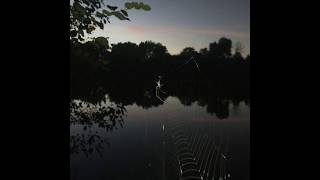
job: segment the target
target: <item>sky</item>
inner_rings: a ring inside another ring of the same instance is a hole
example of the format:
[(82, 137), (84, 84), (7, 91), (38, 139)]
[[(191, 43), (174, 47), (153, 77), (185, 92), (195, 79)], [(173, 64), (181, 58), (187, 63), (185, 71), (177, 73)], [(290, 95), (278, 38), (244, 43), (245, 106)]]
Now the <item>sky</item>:
[[(108, 36), (110, 43), (126, 42), (130, 41), (138, 44), (143, 41), (150, 40), (161, 43), (166, 46), (170, 54), (178, 54), (186, 47), (193, 47), (198, 51), (202, 48), (208, 48), (209, 43), (217, 41), (222, 37), (226, 37), (231, 39), (233, 43), (240, 42), (244, 45), (243, 55), (250, 54), (250, 0), (141, 0), (136, 2), (142, 2), (151, 6), (151, 11), (135, 10), (128, 10), (130, 21), (121, 21), (113, 17), (110, 19), (111, 23), (106, 25), (103, 31), (99, 29), (94, 32), (92, 36)], [(130, 0), (107, 0), (106, 3), (113, 6), (124, 7), (124, 2), (130, 2)]]

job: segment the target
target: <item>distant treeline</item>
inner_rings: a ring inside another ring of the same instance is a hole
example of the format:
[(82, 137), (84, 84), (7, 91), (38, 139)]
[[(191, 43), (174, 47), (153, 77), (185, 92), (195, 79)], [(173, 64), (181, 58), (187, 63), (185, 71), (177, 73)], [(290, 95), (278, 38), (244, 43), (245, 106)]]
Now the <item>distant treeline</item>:
[[(243, 57), (241, 54), (241, 45), (237, 44), (234, 53), (232, 53), (232, 40), (225, 38), (221, 38), (218, 42), (214, 42), (209, 45), (209, 49), (204, 48), (197, 52), (194, 48), (190, 47), (185, 48), (179, 55), (170, 55), (167, 51), (166, 47), (159, 43), (155, 43), (150, 41), (142, 42), (138, 45), (130, 42), (114, 44), (109, 48), (108, 41), (104, 38), (97, 38), (85, 43), (79, 43), (71, 44), (71, 99), (79, 99), (93, 103), (101, 101), (107, 93), (111, 101), (125, 105), (136, 104), (146, 108), (163, 104), (155, 96), (155, 87), (158, 76), (162, 76), (163, 89), (166, 93), (163, 98), (165, 99), (169, 96), (176, 96), (185, 105), (190, 105), (194, 102), (198, 102), (202, 105), (207, 107), (207, 111), (211, 113), (215, 113), (222, 118), (228, 115), (228, 107), (229, 102), (236, 104), (244, 100), (248, 106), (250, 104), (249, 87), (250, 56)], [(186, 63), (193, 56), (199, 67), (200, 72), (193, 61)]]
[(232, 41), (226, 38), (222, 38), (217, 42), (209, 43), (209, 49), (204, 48), (197, 52), (193, 47), (185, 47), (179, 55), (170, 55), (166, 47), (159, 43), (155, 43), (151, 41), (142, 42), (139, 44), (129, 42), (113, 44), (110, 48), (107, 39), (100, 37), (84, 43), (75, 43), (71, 44), (71, 82), (79, 80), (83, 81), (87, 80), (92, 82), (103, 81), (107, 78), (120, 78), (120, 77), (134, 80), (143, 77), (155, 78), (159, 75), (172, 79), (177, 78), (190, 79), (192, 74), (197, 70), (192, 61), (182, 67), (182, 65), (193, 56), (200, 67), (200, 74), (218, 83), (227, 84), (231, 83), (240, 86), (248, 83), (249, 77), (250, 55), (243, 57), (241, 53), (242, 49), (240, 44), (235, 47), (235, 53), (232, 54)]

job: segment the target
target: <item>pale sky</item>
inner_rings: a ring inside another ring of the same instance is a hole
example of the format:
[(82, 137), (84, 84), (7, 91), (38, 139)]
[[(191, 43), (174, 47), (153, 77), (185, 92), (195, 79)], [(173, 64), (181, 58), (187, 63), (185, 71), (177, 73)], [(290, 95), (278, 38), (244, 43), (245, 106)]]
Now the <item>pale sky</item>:
[[(209, 43), (216, 41), (223, 36), (231, 39), (233, 43), (240, 42), (244, 45), (245, 49), (244, 54), (250, 54), (250, 0), (162, 0), (141, 0), (152, 7), (151, 11), (135, 10), (128, 11), (129, 17), (132, 21), (121, 21), (113, 17), (111, 19), (111, 23), (106, 25), (104, 30), (97, 29), (92, 36), (108, 36), (110, 43), (126, 42), (130, 41), (138, 44), (142, 41), (150, 40), (161, 43), (166, 46), (170, 54), (179, 54), (184, 47), (194, 47), (197, 51), (201, 48), (208, 47)], [(124, 3), (129, 0), (109, 0), (105, 3), (115, 6), (124, 7)]]

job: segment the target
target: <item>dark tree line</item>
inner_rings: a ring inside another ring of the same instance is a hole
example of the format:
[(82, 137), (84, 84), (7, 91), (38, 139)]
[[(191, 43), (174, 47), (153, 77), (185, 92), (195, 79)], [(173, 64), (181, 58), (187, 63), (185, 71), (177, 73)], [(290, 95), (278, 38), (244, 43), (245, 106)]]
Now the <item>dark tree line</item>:
[[(159, 43), (148, 41), (137, 44), (129, 42), (114, 44), (109, 46), (107, 42), (102, 40), (104, 38), (96, 38), (94, 40), (81, 44), (73, 50), (71, 59), (72, 63), (71, 95), (73, 99), (80, 99), (91, 103), (99, 102), (107, 93), (111, 101), (125, 105), (129, 105), (134, 103), (145, 108), (161, 105), (163, 103), (155, 97), (155, 87), (158, 76), (162, 76), (163, 90), (168, 93), (163, 97), (173, 96), (177, 97), (183, 105), (190, 105), (196, 101), (202, 106), (206, 106), (208, 112), (223, 118), (228, 117), (228, 104), (232, 103), (236, 105), (241, 101), (245, 101), (249, 105), (249, 86), (250, 56), (242, 57), (240, 44), (236, 46), (234, 53), (231, 52), (233, 47), (231, 39), (221, 38), (218, 42), (214, 42), (209, 45), (209, 50), (201, 49), (198, 53), (193, 47), (187, 47), (178, 55), (170, 55), (166, 47)], [(188, 64), (184, 64), (193, 56), (200, 68), (200, 73), (194, 64), (191, 60)]]
[[(201, 77), (201, 81), (212, 83), (224, 91), (240, 91), (249, 93), (249, 84), (250, 56), (243, 57), (241, 53), (241, 48), (235, 48), (235, 53), (232, 53), (232, 41), (226, 38), (222, 38), (217, 42), (209, 43), (209, 50), (205, 48), (197, 52), (193, 47), (187, 47), (178, 55), (170, 55), (166, 47), (159, 43), (148, 41), (137, 44), (129, 42), (114, 44), (110, 46), (105, 38), (100, 37), (87, 42), (76, 45), (71, 47), (71, 81), (72, 87), (83, 88), (94, 86), (107, 85), (110, 81), (117, 80), (120, 82), (127, 83), (131, 81), (136, 82), (140, 80), (155, 80), (160, 75), (170, 81), (185, 80), (191, 80), (197, 77)], [(188, 64), (184, 64), (193, 56), (201, 69), (199, 74), (196, 67), (191, 60)]]

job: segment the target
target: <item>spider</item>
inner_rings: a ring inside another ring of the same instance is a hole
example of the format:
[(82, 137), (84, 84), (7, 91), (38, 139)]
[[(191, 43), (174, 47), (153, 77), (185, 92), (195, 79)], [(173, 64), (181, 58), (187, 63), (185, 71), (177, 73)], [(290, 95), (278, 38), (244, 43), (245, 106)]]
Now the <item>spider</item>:
[[(156, 89), (156, 96), (160, 101), (164, 102), (164, 101), (160, 96), (160, 92), (164, 94), (166, 94), (165, 92), (161, 90), (161, 88), (163, 85), (161, 83), (162, 76), (158, 76), (158, 81), (155, 83), (157, 84)], [(194, 61), (196, 67), (200, 73), (200, 69), (196, 61), (193, 56), (191, 58), (179, 67), (177, 68), (179, 69), (183, 67), (183, 66), (187, 64), (192, 60), (193, 60), (193, 63)]]
[(157, 84), (156, 89), (156, 97), (163, 102), (165, 101), (160, 97), (160, 92), (164, 94), (167, 94), (165, 92), (161, 90), (161, 88), (163, 85), (161, 83), (162, 76), (158, 76), (158, 81), (155, 83)]

